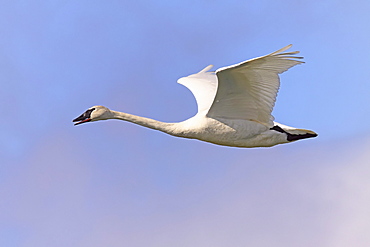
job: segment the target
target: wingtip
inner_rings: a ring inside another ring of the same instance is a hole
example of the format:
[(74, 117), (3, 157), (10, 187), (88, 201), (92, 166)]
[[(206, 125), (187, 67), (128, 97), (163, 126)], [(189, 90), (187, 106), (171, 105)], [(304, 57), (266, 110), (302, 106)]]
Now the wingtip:
[(212, 63), (211, 65), (209, 65), (203, 69), (199, 72), (197, 73), (203, 73), (208, 71), (213, 68), (213, 67)]
[(292, 44), (290, 44), (286, 46), (270, 54), (271, 55), (273, 55), (281, 53), (289, 49), (294, 45)]

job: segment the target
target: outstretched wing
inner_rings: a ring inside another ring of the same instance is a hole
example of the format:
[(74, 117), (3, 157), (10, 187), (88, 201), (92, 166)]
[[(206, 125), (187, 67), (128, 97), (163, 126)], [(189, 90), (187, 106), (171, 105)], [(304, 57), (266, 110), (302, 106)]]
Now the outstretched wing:
[(218, 80), (218, 87), (216, 95), (212, 105), (207, 114), (208, 117), (217, 117), (233, 119), (237, 119), (254, 120), (272, 126), (273, 124), (273, 118), (271, 114), (275, 103), (278, 90), (280, 85), (279, 74), (298, 64), (303, 62), (295, 59), (302, 59), (302, 57), (293, 56), (299, 53), (298, 51), (292, 52), (284, 52), (293, 45), (289, 45), (281, 49), (268, 55), (248, 60), (238, 64), (218, 69), (216, 73)]
[(185, 86), (191, 91), (195, 98), (197, 102), (198, 110), (198, 114), (202, 114), (202, 113), (206, 114), (210, 108), (215, 97), (217, 89), (217, 77), (215, 72), (208, 72), (214, 65), (210, 65), (205, 68), (199, 72), (186, 77), (180, 78), (177, 82)]

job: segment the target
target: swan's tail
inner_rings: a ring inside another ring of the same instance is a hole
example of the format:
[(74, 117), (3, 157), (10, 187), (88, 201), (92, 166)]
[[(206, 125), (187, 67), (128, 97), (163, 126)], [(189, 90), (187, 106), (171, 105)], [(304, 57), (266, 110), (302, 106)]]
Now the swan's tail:
[(275, 126), (269, 129), (274, 130), (283, 133), (287, 134), (287, 139), (289, 142), (298, 140), (303, 139), (316, 137), (319, 135), (313, 131), (304, 129), (299, 129), (287, 126), (280, 124), (275, 124)]

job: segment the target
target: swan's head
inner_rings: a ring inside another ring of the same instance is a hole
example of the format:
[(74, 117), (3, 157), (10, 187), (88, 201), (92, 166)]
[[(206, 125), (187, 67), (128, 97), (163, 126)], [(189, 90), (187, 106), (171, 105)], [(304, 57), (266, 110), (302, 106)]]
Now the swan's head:
[(80, 116), (73, 120), (73, 122), (76, 122), (75, 125), (78, 125), (83, 123), (101, 120), (106, 120), (112, 118), (113, 116), (112, 112), (106, 107), (102, 106), (93, 106), (87, 110), (82, 114)]

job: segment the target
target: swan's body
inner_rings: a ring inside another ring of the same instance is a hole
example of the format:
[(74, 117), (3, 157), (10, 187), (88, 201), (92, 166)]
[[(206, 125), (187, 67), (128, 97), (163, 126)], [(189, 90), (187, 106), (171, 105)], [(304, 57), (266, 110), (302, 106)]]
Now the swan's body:
[(207, 67), (198, 73), (179, 79), (179, 83), (187, 87), (195, 96), (198, 107), (198, 113), (193, 117), (185, 121), (177, 123), (166, 123), (121, 112), (114, 111), (102, 106), (94, 106), (73, 121), (80, 124), (85, 122), (112, 119), (118, 119), (134, 123), (180, 137), (196, 139), (220, 145), (239, 147), (268, 147), (293, 141), (318, 136), (314, 131), (290, 127), (274, 122), (271, 114), (279, 87), (279, 74), (302, 62), (296, 59), (302, 58), (293, 56), (299, 52), (282, 53), (291, 47), (290, 45), (266, 56), (253, 59), (231, 66), (219, 69), (214, 72), (208, 72), (213, 66)]

